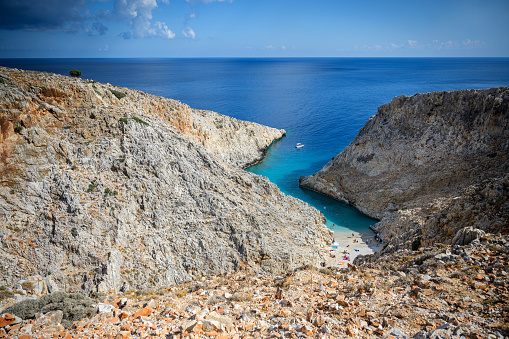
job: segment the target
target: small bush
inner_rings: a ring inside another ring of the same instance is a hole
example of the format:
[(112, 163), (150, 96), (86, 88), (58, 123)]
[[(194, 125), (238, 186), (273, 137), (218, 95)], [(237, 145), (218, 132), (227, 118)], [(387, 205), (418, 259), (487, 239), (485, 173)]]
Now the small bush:
[(137, 117), (133, 116), (132, 119), (138, 123), (143, 124), (148, 126), (149, 124), (146, 122)]
[(301, 266), (299, 270), (312, 270), (315, 268), (310, 264), (306, 264), (302, 266)]
[(63, 318), (62, 325), (69, 329), (72, 325), (72, 321), (78, 321), (88, 316), (94, 315), (97, 311), (90, 306), (94, 303), (93, 300), (89, 299), (78, 293), (68, 294), (64, 292), (58, 292), (42, 296), (39, 300), (42, 306), (40, 311), (44, 313), (57, 310), (63, 310)]
[(78, 70), (72, 69), (74, 70), (72, 70), (68, 73), (73, 77), (80, 77), (82, 74), (82, 72)]
[(20, 133), (23, 129), (23, 128), (22, 126), (18, 126), (14, 128), (14, 132), (16, 133)]
[(107, 294), (103, 292), (98, 292), (96, 291), (92, 293), (92, 296), (96, 299), (101, 299), (107, 296)]
[(34, 288), (34, 283), (32, 282), (26, 281), (28, 282), (25, 282), (21, 284), (22, 288), (26, 291), (32, 291)]
[(250, 301), (252, 300), (252, 296), (250, 293), (246, 292), (235, 292), (230, 299), (233, 301), (242, 302)]
[(113, 89), (109, 89), (111, 93), (117, 97), (119, 99), (120, 99), (126, 96), (126, 94), (115, 90)]
[(13, 296), (13, 292), (8, 291), (6, 287), (2, 285), (1, 287), (0, 285), (0, 300), (1, 300), (12, 297)]
[(91, 184), (89, 184), (88, 189), (85, 191), (88, 193), (92, 193), (96, 189), (98, 185), (96, 184), (96, 180), (93, 180)]
[(327, 275), (332, 275), (332, 271), (328, 268), (322, 268), (318, 271), (321, 273)]
[(108, 188), (106, 188), (104, 192), (105, 197), (110, 196), (114, 196), (118, 195), (118, 192), (117, 191), (113, 191)]
[(221, 295), (213, 295), (208, 299), (207, 303), (210, 305), (215, 305), (224, 302), (226, 302), (226, 298)]
[(23, 319), (30, 319), (35, 318), (35, 314), (39, 312), (41, 308), (40, 300), (34, 299), (27, 299), (11, 306), (4, 310), (3, 313), (8, 313), (13, 314)]
[[(134, 115), (131, 119), (138, 123), (148, 126), (149, 126), (149, 123), (146, 122), (139, 118), (135, 116)], [(127, 124), (128, 120), (128, 118), (120, 118), (119, 121), (119, 123), (122, 123)]]
[(78, 235), (77, 229), (74, 227), (71, 229), (71, 234), (73, 237), (77, 237)]
[(188, 294), (188, 290), (187, 289), (183, 289), (181, 290), (175, 291), (175, 295), (179, 298), (181, 298)]

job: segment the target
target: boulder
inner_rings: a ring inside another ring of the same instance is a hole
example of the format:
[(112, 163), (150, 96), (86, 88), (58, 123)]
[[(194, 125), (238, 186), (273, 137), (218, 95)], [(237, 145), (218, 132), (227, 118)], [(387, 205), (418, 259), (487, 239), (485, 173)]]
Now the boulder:
[(483, 230), (479, 229), (474, 229), (471, 225), (470, 227), (466, 227), (459, 230), (455, 235), (452, 241), (453, 246), (454, 245), (459, 245), (461, 246), (470, 244), (473, 240), (478, 239), (485, 235), (486, 234)]

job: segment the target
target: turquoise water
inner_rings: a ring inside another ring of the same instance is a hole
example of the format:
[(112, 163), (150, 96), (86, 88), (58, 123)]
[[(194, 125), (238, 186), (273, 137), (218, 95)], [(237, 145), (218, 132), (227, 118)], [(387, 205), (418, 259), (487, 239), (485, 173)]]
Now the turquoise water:
[[(212, 59), (0, 59), (1, 66), (52, 72), (67, 75), (72, 68), (82, 71), (84, 78), (145, 91), (149, 93), (179, 100), (195, 108), (211, 110), (240, 119), (247, 120), (286, 130), (287, 136), (272, 145), (264, 162), (247, 170), (267, 177), (284, 192), (307, 202), (324, 213), (329, 227), (333, 224), (346, 227), (355, 231), (367, 233), (367, 227), (375, 222), (351, 207), (315, 193), (298, 188), (298, 176), (314, 174), (350, 143), (370, 116), (376, 114), (377, 108), (396, 96), (443, 90), (478, 89), (502, 86), (509, 86), (509, 58), (326, 58)], [(299, 150), (294, 147), (298, 141), (306, 145)]]
[[(272, 182), (276, 183), (283, 192), (306, 202), (318, 209), (324, 214), (327, 220), (326, 224), (329, 229), (333, 229), (339, 232), (349, 229), (360, 233), (371, 234), (369, 226), (375, 224), (375, 220), (361, 213), (352, 207), (325, 196), (312, 191), (300, 189), (298, 186), (298, 178), (305, 173), (312, 174), (309, 169), (309, 165), (305, 160), (314, 157), (312, 145), (306, 145), (302, 148), (298, 149), (284, 137), (283, 139), (274, 143), (269, 150), (266, 157), (263, 162), (247, 169), (249, 171), (269, 178)], [(291, 131), (288, 136), (288, 139), (293, 139)]]

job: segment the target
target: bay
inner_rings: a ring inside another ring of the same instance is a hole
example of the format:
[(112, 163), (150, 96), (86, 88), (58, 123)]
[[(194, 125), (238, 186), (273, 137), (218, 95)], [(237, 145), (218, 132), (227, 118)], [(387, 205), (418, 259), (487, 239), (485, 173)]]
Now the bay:
[[(300, 189), (298, 185), (298, 176), (314, 174), (350, 143), (367, 120), (376, 113), (378, 107), (396, 96), (443, 90), (479, 89), (509, 85), (509, 58), (252, 58), (206, 58), (202, 59), (0, 59), (1, 66), (51, 72), (67, 75), (72, 68), (82, 71), (84, 78), (140, 90), (153, 94), (179, 100), (194, 108), (211, 110), (240, 119), (247, 120), (286, 130), (288, 135), (272, 145), (264, 161), (246, 170), (268, 177), (284, 192), (307, 202), (325, 214), (329, 229), (334, 223), (335, 229), (369, 233), (368, 227), (377, 222), (351, 207), (316, 193)], [(298, 150), (294, 147), (299, 142), (306, 146)]]

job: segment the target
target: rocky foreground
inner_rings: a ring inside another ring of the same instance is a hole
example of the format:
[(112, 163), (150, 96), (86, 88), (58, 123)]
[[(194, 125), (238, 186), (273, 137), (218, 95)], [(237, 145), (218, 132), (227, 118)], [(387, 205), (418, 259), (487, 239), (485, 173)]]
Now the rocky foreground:
[(148, 291), (127, 291), (121, 294), (99, 295), (93, 300), (80, 296), (59, 292), (15, 304), (11, 296), (15, 293), (20, 295), (39, 293), (36, 284), (20, 286), (16, 290), (0, 291), (5, 299), (0, 303), (3, 313), (0, 319), (0, 338), (204, 338), (348, 338), (507, 338), (509, 334), (509, 242), (505, 237), (488, 235), (474, 240), (468, 245), (451, 247), (440, 245), (413, 252), (404, 250), (381, 259), (376, 265), (352, 266), (339, 270), (322, 269), (318, 272), (308, 266), (280, 275), (240, 273), (205, 277), (185, 284)]
[(282, 193), (269, 180), (241, 169), (260, 160), (271, 143), (284, 135), (285, 131), (227, 117), (217, 113), (193, 109), (179, 102), (112, 85), (51, 74), (0, 68), (0, 285), (11, 286), (20, 282), (43, 281), (49, 292), (63, 290), (90, 294), (152, 289), (194, 280), (206, 275), (245, 272), (282, 272), (320, 261), (332, 235), (323, 223), (323, 215), (309, 205)]
[(390, 103), (382, 105), (375, 116), (371, 117), (353, 141), (321, 170), (312, 176), (300, 178), (300, 185), (353, 205), (365, 213), (380, 220), (374, 228), (388, 243), (383, 252), (427, 246), (437, 242), (452, 244), (462, 244), (466, 234), (478, 232), (509, 233), (509, 88), (503, 87), (484, 90), (467, 90), (448, 92), (437, 92), (396, 97)]

